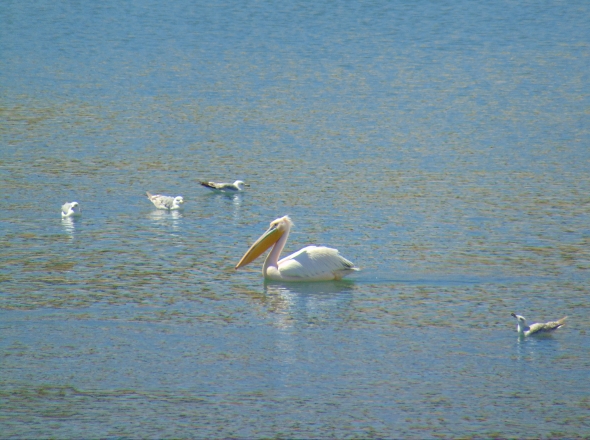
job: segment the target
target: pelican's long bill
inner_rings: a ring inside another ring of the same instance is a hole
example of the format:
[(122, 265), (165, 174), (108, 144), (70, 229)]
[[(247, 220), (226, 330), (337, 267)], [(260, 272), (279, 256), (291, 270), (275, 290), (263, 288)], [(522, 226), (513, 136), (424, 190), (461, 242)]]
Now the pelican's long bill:
[(249, 249), (244, 255), (234, 269), (238, 269), (252, 262), (273, 245), (280, 239), (284, 232), (278, 229), (276, 225), (272, 225)]

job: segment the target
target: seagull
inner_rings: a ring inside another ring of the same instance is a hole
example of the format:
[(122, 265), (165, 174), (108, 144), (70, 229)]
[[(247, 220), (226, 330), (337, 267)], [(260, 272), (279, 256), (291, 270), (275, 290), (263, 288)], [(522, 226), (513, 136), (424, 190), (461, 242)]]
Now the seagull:
[(529, 336), (535, 334), (539, 334), (551, 332), (563, 326), (568, 316), (562, 318), (558, 320), (545, 323), (534, 323), (529, 326), (526, 323), (525, 317), (511, 313), (511, 316), (515, 317), (518, 321), (517, 330), (520, 336)]
[(180, 205), (184, 203), (183, 196), (178, 196), (174, 197), (162, 195), (153, 195), (149, 192), (146, 192), (148, 199), (153, 203), (155, 207), (159, 209), (172, 210), (176, 210), (181, 209)]
[(231, 193), (243, 191), (245, 186), (250, 186), (241, 180), (237, 180), (233, 183), (226, 183), (204, 182), (200, 182), (201, 185), (205, 187), (215, 191)]
[[(79, 203), (75, 201), (72, 202), (63, 204), (61, 208), (61, 214), (62, 218), (63, 218), (80, 215), (81, 210), (79, 206)], [(77, 212), (76, 210), (77, 207)]]

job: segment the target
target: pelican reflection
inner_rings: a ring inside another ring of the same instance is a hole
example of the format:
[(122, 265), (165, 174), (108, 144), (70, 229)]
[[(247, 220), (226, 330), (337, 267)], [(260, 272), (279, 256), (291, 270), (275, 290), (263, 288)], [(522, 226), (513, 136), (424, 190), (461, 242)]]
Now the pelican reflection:
[(338, 282), (314, 283), (285, 284), (270, 282), (264, 282), (264, 290), (268, 308), (275, 318), (275, 323), (279, 328), (291, 327), (297, 323), (307, 325), (321, 324), (328, 322), (333, 323), (347, 317), (351, 308), (353, 299), (354, 282), (342, 281)]

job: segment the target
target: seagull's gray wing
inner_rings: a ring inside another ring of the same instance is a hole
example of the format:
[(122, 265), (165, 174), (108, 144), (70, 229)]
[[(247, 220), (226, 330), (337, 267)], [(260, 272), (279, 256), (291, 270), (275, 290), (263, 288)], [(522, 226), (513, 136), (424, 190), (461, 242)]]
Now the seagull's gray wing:
[(201, 184), (202, 185), (210, 189), (224, 191), (238, 191), (238, 189), (234, 184), (230, 183), (225, 183), (205, 182), (200, 182)]
[(166, 209), (170, 209), (174, 206), (173, 205), (174, 198), (170, 196), (165, 196), (159, 195), (161, 196), (156, 196), (159, 205), (166, 208)]
[(174, 198), (170, 196), (158, 195), (153, 195), (148, 192), (146, 193), (148, 197), (157, 208), (162, 209), (170, 209), (173, 205)]
[(200, 182), (201, 185), (207, 188), (212, 189), (219, 189), (218, 186), (218, 184), (214, 182)]
[(568, 317), (565, 317), (558, 320), (545, 323), (535, 323), (530, 326), (529, 334), (537, 333), (542, 332), (550, 332), (559, 328), (564, 325), (565, 321)]

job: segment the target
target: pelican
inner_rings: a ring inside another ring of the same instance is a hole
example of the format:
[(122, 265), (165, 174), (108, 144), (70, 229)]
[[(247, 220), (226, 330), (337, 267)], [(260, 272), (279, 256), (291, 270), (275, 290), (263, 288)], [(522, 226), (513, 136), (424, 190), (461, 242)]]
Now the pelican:
[(178, 196), (174, 197), (162, 195), (153, 195), (149, 192), (146, 192), (148, 199), (153, 203), (155, 207), (159, 209), (172, 210), (176, 210), (181, 209), (180, 205), (184, 203), (183, 196)]
[(538, 334), (551, 332), (563, 326), (568, 316), (562, 318), (558, 320), (545, 323), (535, 323), (527, 326), (525, 317), (511, 313), (511, 317), (512, 316), (517, 319), (518, 323), (517, 325), (517, 329), (519, 336), (529, 336), (534, 334)]
[[(64, 218), (81, 215), (80, 214), (81, 209), (79, 207), (79, 203), (75, 201), (72, 202), (63, 204), (61, 208), (61, 214), (62, 218)], [(76, 208), (78, 208), (77, 212)]]
[(205, 187), (215, 191), (222, 192), (233, 193), (243, 191), (245, 186), (250, 186), (241, 180), (237, 180), (233, 183), (226, 183), (204, 182), (200, 182), (201, 185)]
[(293, 223), (287, 215), (271, 222), (269, 228), (250, 248), (235, 267), (236, 270), (248, 264), (253, 261), (274, 244), (273, 248), (266, 258), (262, 270), (263, 275), (266, 279), (280, 281), (318, 281), (339, 280), (353, 272), (359, 270), (354, 264), (340, 255), (338, 250), (326, 247), (308, 246), (280, 260), (279, 257), (288, 239), (289, 233)]

